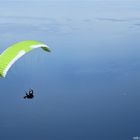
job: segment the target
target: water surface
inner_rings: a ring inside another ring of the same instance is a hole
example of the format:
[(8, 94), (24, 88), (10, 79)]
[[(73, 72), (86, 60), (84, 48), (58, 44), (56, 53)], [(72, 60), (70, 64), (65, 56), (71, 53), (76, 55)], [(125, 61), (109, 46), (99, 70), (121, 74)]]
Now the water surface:
[[(52, 51), (49, 55), (38, 49), (34, 50), (23, 57), (11, 68), (6, 78), (0, 80), (1, 89), (0, 100), (0, 139), (3, 140), (89, 140), (130, 140), (136, 136), (140, 136), (140, 89), (139, 85), (140, 81), (140, 43), (139, 39), (140, 33), (140, 2), (134, 0), (133, 2), (128, 0), (120, 1), (69, 1), (21, 1), (2, 1), (0, 5), (0, 53), (10, 45), (16, 42), (29, 39), (41, 41), (49, 45)], [(24, 91), (32, 87), (35, 91), (35, 98), (30, 101), (21, 99), (24, 95)]]

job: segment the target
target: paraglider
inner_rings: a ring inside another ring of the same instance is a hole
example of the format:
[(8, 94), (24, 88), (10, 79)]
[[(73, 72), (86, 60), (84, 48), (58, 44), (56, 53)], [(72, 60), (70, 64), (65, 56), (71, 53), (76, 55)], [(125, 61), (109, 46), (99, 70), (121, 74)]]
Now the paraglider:
[[(40, 42), (31, 40), (26, 40), (28, 41), (17, 42), (19, 43), (14, 44), (6, 49), (0, 56), (0, 77), (6, 77), (7, 74), (9, 70), (16, 61), (21, 57), (32, 50), (36, 48), (40, 48), (45, 51), (47, 52), (51, 52), (50, 51), (49, 47), (45, 44)], [(29, 92), (25, 92), (26, 94), (27, 95), (22, 98), (26, 99), (30, 99), (34, 98), (34, 93), (33, 95), (34, 91), (31, 89), (30, 88)]]
[(36, 48), (41, 48), (45, 51), (50, 52), (50, 50), (48, 46), (47, 45), (40, 42), (35, 41), (31, 40), (26, 40), (28, 41), (17, 42), (19, 43), (14, 44), (5, 50), (0, 56), (0, 77), (4, 77), (6, 76), (8, 71), (15, 62), (21, 57), (25, 54)]
[(31, 88), (28, 93), (26, 92), (25, 92), (26, 94), (27, 95), (22, 98), (26, 99), (30, 99), (34, 98), (34, 92)]

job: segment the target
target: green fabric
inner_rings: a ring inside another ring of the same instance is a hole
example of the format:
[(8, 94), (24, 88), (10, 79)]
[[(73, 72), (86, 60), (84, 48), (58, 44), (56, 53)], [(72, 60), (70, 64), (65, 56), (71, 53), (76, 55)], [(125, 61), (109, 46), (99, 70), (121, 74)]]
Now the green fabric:
[(0, 56), (0, 76), (3, 77), (4, 77), (4, 71), (11, 61), (17, 56), (20, 51), (25, 51), (25, 53), (26, 53), (34, 49), (35, 48), (31, 48), (31, 46), (38, 45), (45, 51), (49, 51), (48, 52), (50, 51), (48, 47), (46, 46), (44, 47), (45, 44), (44, 44), (40, 42), (29, 40), (25, 41), (24, 41), (14, 44), (5, 50)]

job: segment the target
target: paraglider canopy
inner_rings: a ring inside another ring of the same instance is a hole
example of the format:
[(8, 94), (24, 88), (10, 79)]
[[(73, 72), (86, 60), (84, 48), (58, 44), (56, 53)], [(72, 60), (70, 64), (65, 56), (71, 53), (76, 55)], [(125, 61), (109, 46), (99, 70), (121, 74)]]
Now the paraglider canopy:
[(0, 77), (4, 77), (6, 76), (8, 71), (15, 62), (21, 57), (25, 54), (36, 48), (43, 48), (41, 49), (47, 52), (51, 52), (50, 51), (49, 47), (45, 44), (40, 42), (31, 40), (26, 40), (28, 41), (17, 42), (19, 43), (14, 44), (6, 49), (0, 56)]

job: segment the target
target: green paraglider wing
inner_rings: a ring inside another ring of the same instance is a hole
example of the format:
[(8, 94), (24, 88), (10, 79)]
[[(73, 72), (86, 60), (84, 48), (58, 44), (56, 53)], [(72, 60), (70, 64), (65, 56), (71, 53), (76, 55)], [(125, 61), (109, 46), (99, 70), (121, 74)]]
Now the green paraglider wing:
[(41, 48), (45, 51), (50, 52), (50, 50), (48, 46), (40, 42), (29, 40), (25, 41), (24, 41), (14, 44), (5, 50), (0, 56), (0, 75), (1, 77), (5, 77), (8, 71), (13, 64), (21, 57), (25, 54), (36, 48)]

